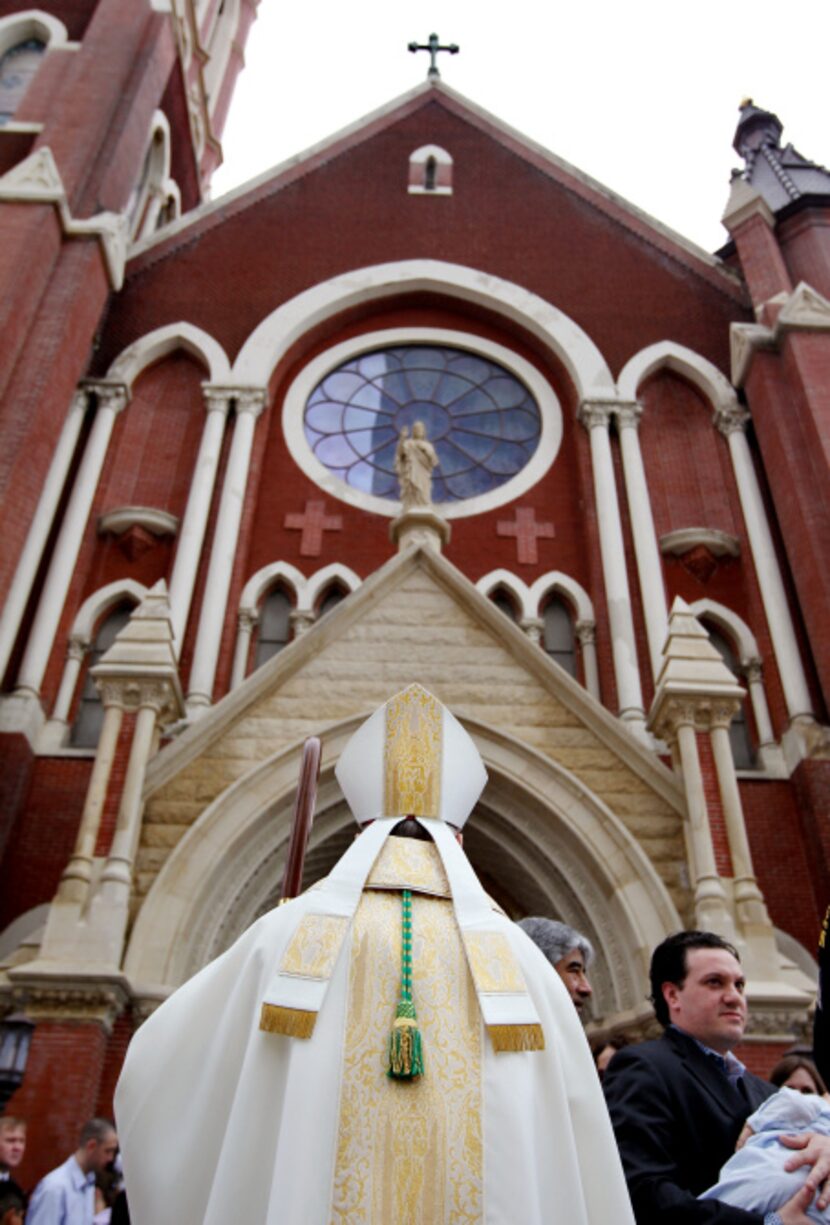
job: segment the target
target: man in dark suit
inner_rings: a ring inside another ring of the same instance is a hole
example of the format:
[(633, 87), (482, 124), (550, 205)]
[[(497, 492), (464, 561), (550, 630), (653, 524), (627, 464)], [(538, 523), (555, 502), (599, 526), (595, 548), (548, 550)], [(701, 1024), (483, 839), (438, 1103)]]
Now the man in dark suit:
[(700, 1201), (695, 1197), (717, 1181), (719, 1169), (732, 1154), (744, 1121), (775, 1089), (747, 1071), (731, 1052), (743, 1036), (747, 1015), (743, 975), (735, 948), (713, 933), (691, 931), (672, 935), (655, 950), (651, 966), (652, 999), (657, 1018), (666, 1030), (658, 1040), (624, 1048), (613, 1059), (603, 1083), (638, 1225), (810, 1225), (804, 1212), (830, 1171), (830, 1142), (824, 1137), (811, 1137), (808, 1148), (791, 1159), (791, 1166), (808, 1164), (813, 1167), (805, 1187), (776, 1213), (752, 1214), (717, 1201)]

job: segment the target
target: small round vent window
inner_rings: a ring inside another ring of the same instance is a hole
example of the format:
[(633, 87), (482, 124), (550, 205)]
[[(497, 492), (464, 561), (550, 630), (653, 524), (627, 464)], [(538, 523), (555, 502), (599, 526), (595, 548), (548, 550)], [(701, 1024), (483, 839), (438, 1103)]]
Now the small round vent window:
[(422, 421), (439, 460), (431, 481), (433, 502), (450, 504), (490, 493), (511, 480), (527, 466), (538, 448), (543, 427), (539, 407), (527, 387), (510, 371), (490, 359), (465, 350), (441, 345), (411, 344), (372, 350), (346, 361), (320, 379), (306, 400), (303, 419), (304, 436), (317, 462), (355, 491), (396, 502), (399, 496), (394, 464), (396, 447), (402, 430)]

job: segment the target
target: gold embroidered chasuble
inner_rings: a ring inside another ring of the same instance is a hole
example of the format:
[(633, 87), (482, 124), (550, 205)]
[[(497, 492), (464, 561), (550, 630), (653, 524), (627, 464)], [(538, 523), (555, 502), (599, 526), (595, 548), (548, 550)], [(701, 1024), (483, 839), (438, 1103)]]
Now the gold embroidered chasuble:
[[(321, 913), (321, 892), (315, 889), (258, 920), (231, 948), (177, 991), (135, 1034), (116, 1095), (116, 1116), (134, 1225), (226, 1225), (229, 1220), (258, 1225), (573, 1225), (634, 1225), (619, 1159), (585, 1037), (560, 978), (524, 933), (493, 909), (492, 930), (468, 933), (466, 957), (434, 845), (395, 838), (379, 853), (352, 921)], [(386, 1053), (401, 974), (401, 892), (405, 885), (413, 890), (413, 995), (423, 1039), (424, 1075), (420, 1080), (395, 1083), (386, 1078)], [(259, 1022), (264, 992), (281, 964), (300, 975), (330, 976), (330, 989), (309, 1039), (262, 1031)], [(478, 991), (510, 991), (517, 971), (531, 992), (544, 1032), (545, 1050), (498, 1049), (484, 1028)]]
[[(449, 887), (437, 848), (431, 843), (392, 837), (386, 843), (371, 873), (353, 924), (332, 1214), (333, 1225), (373, 1225), (384, 1221), (405, 1225), (474, 1225), (482, 1220), (483, 1191), (482, 1106), (482, 1027), (480, 1011), (449, 896)], [(401, 889), (413, 890), (413, 994), (424, 1044), (425, 1075), (411, 1082), (392, 1079), (386, 1075), (388, 1037), (399, 988), (401, 960)]]

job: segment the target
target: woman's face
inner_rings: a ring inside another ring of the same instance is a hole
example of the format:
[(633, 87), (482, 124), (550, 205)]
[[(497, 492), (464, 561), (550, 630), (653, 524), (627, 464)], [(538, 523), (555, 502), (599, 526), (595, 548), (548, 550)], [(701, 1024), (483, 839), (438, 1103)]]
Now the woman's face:
[(800, 1067), (794, 1070), (791, 1074), (783, 1083), (783, 1087), (788, 1087), (805, 1094), (816, 1094), (819, 1092), (818, 1087), (809, 1071), (806, 1068)]

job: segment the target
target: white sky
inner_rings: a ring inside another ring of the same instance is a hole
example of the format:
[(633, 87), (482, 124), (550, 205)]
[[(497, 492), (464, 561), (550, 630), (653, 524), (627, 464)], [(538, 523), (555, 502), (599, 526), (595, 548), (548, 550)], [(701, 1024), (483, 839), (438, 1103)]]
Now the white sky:
[(443, 81), (704, 248), (714, 250), (728, 238), (719, 221), (727, 199), (730, 168), (739, 161), (731, 146), (740, 100), (746, 96), (780, 115), (786, 140), (811, 159), (830, 164), (828, 109), (830, 10), (827, 0), (542, 0), (418, 0), (261, 0), (223, 139), (225, 162), (213, 179), (214, 199), (397, 97), (425, 78), (430, 57), (407, 53), (408, 41), (425, 42), (434, 29), (443, 42), (460, 44), (460, 55), (438, 57)]

